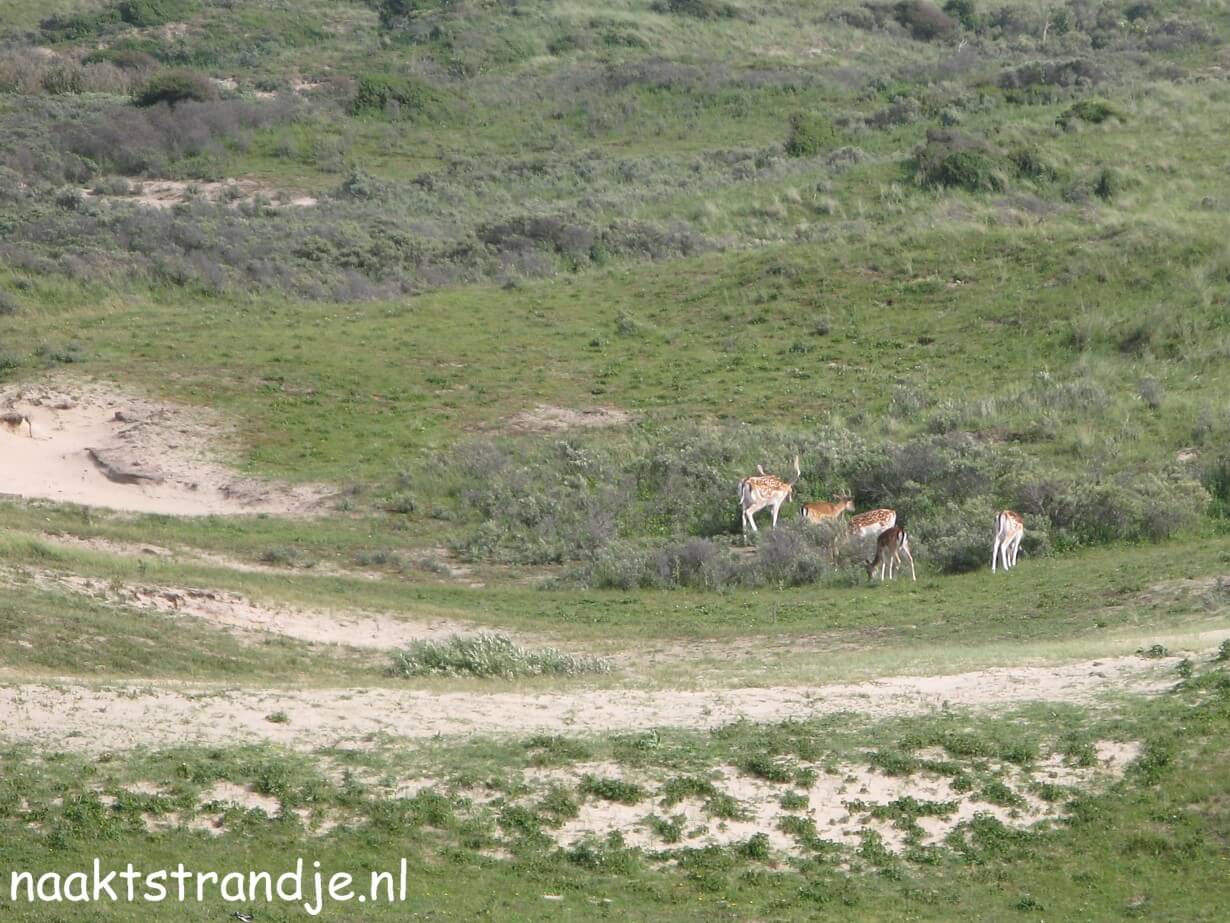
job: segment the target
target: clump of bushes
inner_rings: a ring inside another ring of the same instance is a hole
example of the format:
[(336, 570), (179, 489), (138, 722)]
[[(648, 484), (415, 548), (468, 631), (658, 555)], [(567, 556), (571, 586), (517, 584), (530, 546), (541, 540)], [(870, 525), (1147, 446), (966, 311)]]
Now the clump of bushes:
[(785, 144), (785, 152), (791, 157), (799, 158), (815, 156), (835, 146), (837, 134), (832, 122), (824, 116), (810, 113), (795, 113), (789, 119), (789, 131)]
[(912, 37), (921, 41), (934, 41), (949, 38), (957, 31), (958, 22), (929, 0), (900, 0), (893, 9), (893, 17), (899, 24), (908, 29)]
[(999, 157), (991, 151), (988, 145), (979, 139), (953, 128), (933, 128), (928, 130), (926, 142), (915, 152), (914, 173), (917, 182), (924, 187), (962, 188), (971, 191), (1002, 191), (1006, 186), (1003, 167)]
[(1081, 121), (1093, 124), (1100, 124), (1112, 118), (1122, 121), (1125, 116), (1107, 102), (1095, 99), (1077, 101), (1057, 117), (1056, 121), (1058, 125), (1066, 129), (1076, 122)]
[(711, 20), (738, 17), (740, 12), (738, 7), (720, 0), (654, 0), (651, 7), (654, 12), (688, 16), (698, 19)]
[(194, 0), (122, 0), (117, 7), (118, 15), (123, 22), (136, 27), (150, 27), (184, 19), (195, 13), (197, 5)]
[(406, 650), (397, 653), (389, 670), (390, 675), (404, 677), (432, 675), (512, 678), (527, 676), (570, 676), (610, 672), (612, 668), (609, 662), (597, 657), (569, 654), (554, 648), (529, 649), (518, 646), (506, 636), (492, 633), (482, 633), (472, 636), (453, 636), (445, 641), (414, 641)]
[(351, 103), (351, 111), (355, 114), (381, 114), (391, 118), (408, 118), (416, 120), (432, 120), (447, 110), (446, 95), (425, 81), (415, 78), (389, 74), (366, 74), (359, 78), (356, 94)]
[(134, 94), (134, 104), (140, 107), (148, 107), (163, 103), (172, 106), (188, 101), (205, 102), (218, 99), (218, 87), (204, 75), (188, 70), (167, 70), (155, 74)]

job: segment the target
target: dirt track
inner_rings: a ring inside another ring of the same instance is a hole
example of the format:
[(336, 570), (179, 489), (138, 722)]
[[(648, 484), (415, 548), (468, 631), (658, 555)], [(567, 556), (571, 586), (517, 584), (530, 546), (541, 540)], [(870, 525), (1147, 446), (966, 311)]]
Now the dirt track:
[[(710, 728), (741, 719), (764, 722), (853, 711), (875, 717), (927, 713), (943, 706), (989, 708), (1034, 701), (1091, 703), (1107, 692), (1152, 693), (1173, 684), (1175, 658), (1151, 660), (1130, 656), (1056, 666), (1005, 668), (934, 677), (894, 677), (868, 683), (719, 690), (588, 690), (570, 693), (436, 693), (378, 688), (345, 690), (285, 690), (160, 683), (92, 687), (75, 683), (22, 683), (0, 688), (0, 740), (95, 752), (188, 743), (215, 744), (269, 741), (304, 751), (332, 745), (362, 746), (369, 734), (414, 738), (448, 735), (611, 732), (662, 727)], [(272, 723), (269, 714), (285, 712), (287, 723)]]

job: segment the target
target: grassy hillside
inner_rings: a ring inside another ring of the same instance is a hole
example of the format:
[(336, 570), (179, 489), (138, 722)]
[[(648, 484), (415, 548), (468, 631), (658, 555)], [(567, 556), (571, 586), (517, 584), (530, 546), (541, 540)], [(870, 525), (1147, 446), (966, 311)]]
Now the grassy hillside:
[[(317, 517), (144, 515), (0, 496), (0, 712), (16, 728), (62, 694), (70, 717), (100, 728), (34, 739), (0, 731), (0, 868), (76, 869), (92, 859), (264, 868), (312, 852), (364, 871), (411, 859), (414, 887), (409, 906), (369, 906), (362, 917), (706, 919), (1210, 919), (1225, 905), (1227, 658), (1230, 470), (1230, 183), (1223, 136), (1230, 119), (1230, 4), (1207, 2), (712, 0), (15, 0), (0, 5), (0, 387), (90, 380), (215, 412), (213, 452), (248, 474), (324, 484), (329, 498)], [(360, 648), (284, 631), (297, 618), (352, 626), (376, 616), (407, 629), (506, 632), (533, 657), (547, 647), (605, 658), (606, 673), (509, 677), (474, 655), (436, 676), (404, 669), (447, 648)], [(828, 841), (806, 813), (709, 846), (691, 822), (725, 834), (755, 811), (721, 785), (770, 786), (773, 810), (797, 811), (820, 776), (901, 780), (929, 773), (984, 808), (976, 816), (920, 794), (858, 813), (874, 793), (843, 790), (858, 843)], [(868, 587), (864, 545), (797, 521), (797, 502), (850, 494), (859, 510), (888, 505), (911, 530), (920, 580)], [(881, 706), (882, 683), (850, 691), (821, 685), (1004, 670), (1022, 687), (1079, 659), (1104, 695), (1042, 690), (1035, 705), (926, 697)], [(803, 475), (779, 529), (742, 538), (734, 485), (758, 466), (784, 474), (797, 453)], [(508, 694), (509, 728), (487, 738), (354, 730), (391, 701), (398, 720), (464, 721), (464, 702)], [(159, 694), (175, 716), (216, 702), (269, 732), (225, 740), (163, 747)], [(730, 695), (770, 696), (780, 686), (817, 705), (855, 695), (853, 712), (718, 722)], [(643, 727), (611, 718), (624, 700), (683, 692), (712, 694), (703, 718)], [(1027, 519), (1021, 566), (1008, 577), (987, 573), (992, 516), (1007, 506)], [(269, 617), (255, 632), (165, 605), (187, 589), (234, 598)], [(291, 906), (210, 902), (161, 912), (169, 919), (307, 918)], [(627, 829), (564, 843), (569, 823), (600, 808), (629, 815)], [(107, 737), (109, 695), (140, 716), (120, 744)], [(146, 919), (147, 907), (75, 907), (64, 919)], [(1133, 754), (1114, 775), (1093, 754), (1107, 741)], [(953, 817), (951, 833), (924, 846), (919, 822)], [(43, 919), (40, 907), (0, 902), (15, 919)], [(303, 713), (268, 704), (317, 695)], [(1096, 786), (1071, 783), (1078, 770), (1105, 772)], [(704, 816), (684, 823), (679, 792)]]

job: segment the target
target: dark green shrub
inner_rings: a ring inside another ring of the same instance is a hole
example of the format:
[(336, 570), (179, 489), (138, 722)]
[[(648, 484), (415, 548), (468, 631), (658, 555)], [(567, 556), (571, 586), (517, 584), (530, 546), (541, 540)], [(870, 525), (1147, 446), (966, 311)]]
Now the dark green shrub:
[(1000, 160), (979, 139), (954, 129), (929, 129), (925, 144), (915, 153), (915, 178), (919, 184), (928, 187), (962, 188), (971, 191), (1003, 191), (1004, 184)]
[(912, 37), (921, 41), (941, 40), (952, 36), (957, 29), (957, 22), (929, 0), (903, 0), (894, 7), (893, 15), (897, 22), (910, 31)]
[(785, 145), (785, 152), (792, 157), (810, 157), (831, 149), (836, 144), (836, 131), (831, 121), (824, 116), (807, 113), (796, 113), (789, 118), (789, 132)]
[(0, 317), (11, 316), (15, 315), (20, 312), (21, 303), (16, 297), (5, 291), (0, 291)]
[(192, 0), (122, 0), (117, 7), (120, 18), (126, 23), (138, 27), (149, 27), (185, 19), (196, 11), (196, 3)]
[(135, 93), (134, 102), (139, 107), (147, 107), (163, 103), (173, 106), (184, 101), (204, 102), (216, 99), (219, 94), (216, 86), (207, 77), (194, 71), (182, 70), (171, 70), (156, 73)]
[(159, 66), (156, 58), (146, 52), (129, 48), (106, 48), (93, 51), (82, 60), (84, 64), (98, 63), (108, 63), (123, 70), (153, 70)]
[(977, 15), (974, 0), (947, 0), (943, 7), (943, 13), (956, 20), (966, 29), (973, 30), (978, 26)]
[(655, 12), (688, 16), (699, 19), (710, 20), (725, 18), (733, 18), (739, 16), (739, 9), (733, 5), (719, 0), (655, 0), (651, 7)]
[(1105, 101), (1093, 99), (1077, 101), (1055, 119), (1057, 124), (1066, 129), (1078, 120), (1092, 124), (1100, 124), (1111, 118), (1115, 118), (1121, 121), (1125, 118), (1123, 114)]
[(446, 100), (443, 93), (424, 81), (413, 78), (389, 74), (367, 74), (359, 78), (357, 93), (351, 104), (351, 111), (356, 114), (384, 114), (389, 116), (424, 120), (439, 116), (446, 108)]
[(120, 21), (118, 14), (115, 10), (107, 10), (92, 14), (54, 15), (40, 22), (40, 28), (46, 42), (72, 42), (86, 40), (108, 31), (119, 25)]

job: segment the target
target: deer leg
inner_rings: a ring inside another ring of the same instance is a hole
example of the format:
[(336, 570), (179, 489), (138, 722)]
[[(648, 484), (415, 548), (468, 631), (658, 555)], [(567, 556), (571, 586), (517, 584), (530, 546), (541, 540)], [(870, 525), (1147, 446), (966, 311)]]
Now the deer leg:
[(904, 549), (904, 553), (910, 564), (911, 570), (911, 577), (912, 581), (916, 582), (916, 576), (914, 563), (911, 552), (907, 549)]
[(993, 542), (992, 563), (991, 561), (992, 572), (996, 573), (997, 562), (1000, 546), (1000, 540), (997, 534)]

